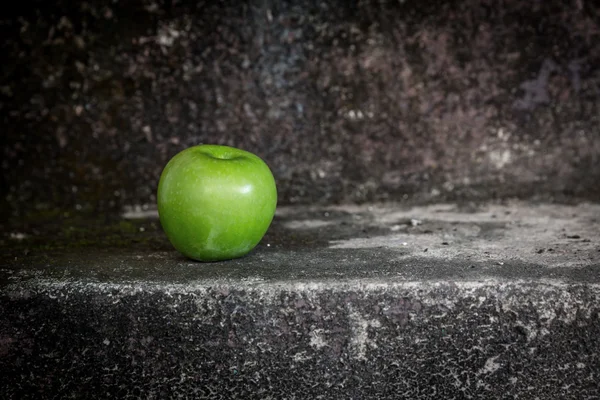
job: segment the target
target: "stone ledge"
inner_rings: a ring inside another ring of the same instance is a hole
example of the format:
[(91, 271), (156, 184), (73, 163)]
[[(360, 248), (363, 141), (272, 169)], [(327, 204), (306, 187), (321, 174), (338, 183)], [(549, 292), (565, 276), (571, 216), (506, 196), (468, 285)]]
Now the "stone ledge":
[(156, 398), (179, 397), (206, 398), (404, 398), (417, 399), (458, 398), (593, 398), (600, 395), (596, 377), (600, 366), (600, 266), (598, 205), (561, 206), (512, 203), (462, 207), (439, 205), (411, 208), (376, 205), (360, 207), (282, 208), (264, 242), (250, 256), (229, 262), (202, 264), (191, 262), (165, 247), (80, 248), (14, 258), (3, 256), (0, 271), (0, 364), (0, 398)]

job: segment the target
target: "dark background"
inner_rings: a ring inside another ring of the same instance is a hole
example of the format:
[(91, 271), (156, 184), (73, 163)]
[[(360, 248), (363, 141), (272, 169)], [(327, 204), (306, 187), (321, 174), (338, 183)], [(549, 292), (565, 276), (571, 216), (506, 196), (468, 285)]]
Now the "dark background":
[(546, 201), (600, 201), (600, 8), (593, 1), (344, 1), (166, 1), (23, 1), (4, 7), (1, 19), (0, 126), (2, 141), (2, 214), (14, 217), (52, 210), (117, 211), (124, 206), (153, 204), (159, 175), (168, 159), (188, 146), (203, 143), (227, 144), (255, 152), (270, 165), (278, 183), (280, 204), (382, 201), (471, 201), (515, 197)]

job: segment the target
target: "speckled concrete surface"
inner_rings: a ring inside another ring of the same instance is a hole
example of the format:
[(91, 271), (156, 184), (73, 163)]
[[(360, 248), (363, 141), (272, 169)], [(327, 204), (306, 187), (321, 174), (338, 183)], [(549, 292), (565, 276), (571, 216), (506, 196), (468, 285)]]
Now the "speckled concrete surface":
[(2, 62), (0, 66), (0, 117), (3, 187), (0, 212), (21, 217), (33, 211), (50, 209), (119, 210), (123, 205), (152, 204), (160, 171), (170, 157), (187, 146), (208, 142), (234, 145), (259, 154), (271, 166), (279, 185), (281, 204), (338, 203), (410, 199), (433, 201), (518, 197), (526, 198), (599, 200), (600, 162), (600, 9), (594, 1), (491, 1), (486, 0), (438, 1), (231, 1), (190, 3), (175, 1), (103, 1), (85, 2), (23, 0), (0, 16)]
[(584, 285), (558, 286), (552, 284), (483, 282), (476, 283), (398, 284), (364, 285), (357, 282), (352, 284), (232, 285), (93, 285), (40, 286), (25, 293), (3, 293), (0, 343), (1, 391), (4, 398), (168, 398), (247, 399), (284, 398), (345, 399), (534, 398), (589, 399), (599, 396), (598, 381), (600, 338), (599, 304), (600, 289)]
[[(98, 239), (78, 248), (41, 248), (31, 232), (13, 232), (2, 240), (0, 266), (0, 398), (196, 398), (293, 399), (354, 398), (358, 399), (521, 398), (593, 399), (599, 397), (598, 374), (600, 367), (600, 205), (585, 203), (573, 206), (516, 202), (461, 205), (441, 204), (408, 208), (391, 204), (363, 206), (281, 207), (266, 238), (251, 255), (235, 261), (204, 264), (189, 261), (171, 250), (160, 231), (136, 230), (136, 245), (110, 246)], [(139, 223), (152, 226), (151, 211)], [(128, 220), (143, 216), (138, 212), (127, 212)]]

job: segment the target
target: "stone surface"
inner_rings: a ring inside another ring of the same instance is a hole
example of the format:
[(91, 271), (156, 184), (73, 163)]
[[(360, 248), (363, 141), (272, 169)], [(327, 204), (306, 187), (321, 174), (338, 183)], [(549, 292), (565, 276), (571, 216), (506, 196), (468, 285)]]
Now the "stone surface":
[[(251, 255), (234, 261), (203, 264), (187, 260), (172, 250), (152, 218), (153, 211), (127, 211), (119, 224), (121, 242), (108, 235), (94, 236), (95, 228), (78, 238), (83, 242), (69, 248), (49, 227), (44, 235), (38, 228), (11, 232), (2, 239), (0, 269), (0, 398), (258, 398), (399, 398), (422, 399), (455, 398), (538, 398), (591, 399), (600, 396), (598, 381), (600, 359), (600, 205), (585, 203), (573, 206), (508, 202), (461, 205), (446, 204), (412, 207), (389, 204), (363, 206), (281, 207), (267, 236)], [(72, 232), (81, 222), (64, 220), (59, 230)]]
[(409, 199), (441, 201), (460, 199), (522, 198), (599, 200), (600, 108), (600, 9), (594, 1), (491, 1), (486, 0), (438, 1), (230, 1), (194, 3), (171, 1), (84, 2), (23, 0), (0, 16), (2, 62), (0, 66), (0, 130), (2, 134), (2, 213), (17, 216), (48, 209), (120, 210), (123, 205), (153, 204), (158, 175), (169, 158), (187, 146), (206, 142), (234, 145), (257, 153), (271, 166), (279, 185), (281, 203), (338, 203)]

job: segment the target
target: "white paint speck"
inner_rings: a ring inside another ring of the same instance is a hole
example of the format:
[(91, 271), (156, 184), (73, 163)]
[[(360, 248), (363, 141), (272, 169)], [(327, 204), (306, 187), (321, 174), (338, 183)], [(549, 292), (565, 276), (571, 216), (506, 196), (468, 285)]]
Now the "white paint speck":
[(502, 151), (500, 150), (491, 151), (489, 154), (489, 158), (492, 165), (497, 169), (501, 169), (505, 166), (511, 162), (512, 156), (510, 150), (506, 149)]
[(495, 357), (490, 357), (486, 362), (484, 366), (479, 372), (478, 374), (490, 374), (495, 372), (502, 367), (502, 365), (496, 362), (496, 361), (499, 356), (493, 356)]
[(294, 353), (293, 360), (296, 362), (301, 362), (310, 360), (312, 357), (306, 355), (307, 352), (306, 351), (302, 351), (295, 354)]
[(422, 221), (417, 219), (411, 219), (411, 226), (415, 227), (416, 226), (421, 225)]
[(350, 310), (349, 316), (352, 323), (352, 331), (350, 343), (350, 347), (354, 354), (355, 358), (362, 360), (366, 359), (366, 354), (367, 346), (374, 348), (378, 345), (368, 338), (368, 328), (377, 328), (381, 327), (380, 321), (375, 319), (371, 320), (366, 319), (358, 312), (351, 309)]
[(327, 346), (327, 342), (324, 340), (322, 335), (324, 331), (323, 329), (316, 329), (310, 332), (310, 340), (309, 344), (313, 347), (317, 349), (320, 349), (326, 346)]

